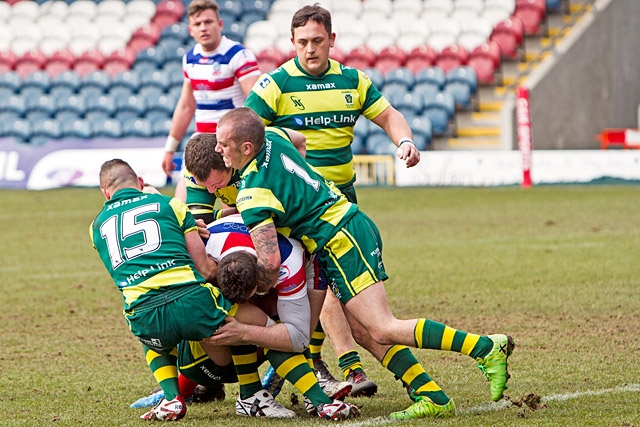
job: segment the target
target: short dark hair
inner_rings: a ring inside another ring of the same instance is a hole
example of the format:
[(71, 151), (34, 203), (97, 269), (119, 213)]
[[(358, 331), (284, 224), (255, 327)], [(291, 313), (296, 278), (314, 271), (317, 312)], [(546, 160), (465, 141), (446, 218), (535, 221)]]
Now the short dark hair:
[(138, 182), (138, 177), (134, 170), (126, 161), (119, 159), (113, 159), (103, 163), (100, 169), (99, 178), (100, 187), (110, 189), (115, 191), (128, 185), (136, 185)]
[(236, 251), (225, 256), (218, 265), (217, 276), (217, 286), (226, 298), (235, 303), (242, 304), (248, 301), (251, 297), (257, 285), (259, 274), (256, 256), (246, 251)]
[(220, 17), (219, 16), (219, 6), (215, 0), (193, 0), (189, 5), (187, 11), (187, 17), (191, 17), (199, 14), (206, 10), (211, 10), (215, 12), (216, 16)]
[(228, 120), (232, 125), (229, 137), (234, 143), (241, 143), (247, 141), (251, 142), (254, 147), (253, 152), (259, 152), (264, 143), (265, 133), (265, 127), (264, 123), (258, 114), (253, 110), (247, 107), (240, 107), (227, 112), (218, 122), (218, 127), (225, 126)]
[(222, 155), (215, 150), (217, 139), (215, 134), (205, 133), (193, 135), (187, 143), (185, 148), (184, 155), (185, 166), (188, 172), (192, 174), (198, 181), (206, 181), (213, 170), (220, 171), (226, 171), (230, 169), (224, 163)]
[(296, 11), (292, 18), (291, 25), (291, 34), (294, 38), (294, 30), (299, 27), (306, 25), (309, 20), (311, 20), (323, 25), (326, 30), (328, 35), (332, 35), (332, 22), (331, 13), (325, 8), (321, 7), (319, 3), (316, 3), (312, 5), (307, 5)]

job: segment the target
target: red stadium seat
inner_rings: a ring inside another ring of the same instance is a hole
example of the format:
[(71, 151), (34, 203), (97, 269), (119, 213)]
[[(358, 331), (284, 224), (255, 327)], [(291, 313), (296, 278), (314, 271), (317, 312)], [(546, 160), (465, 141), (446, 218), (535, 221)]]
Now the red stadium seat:
[(274, 46), (265, 49), (257, 53), (256, 56), (261, 72), (265, 73), (271, 71), (275, 69), (285, 62), (285, 58), (278, 48)]
[(15, 67), (16, 61), (16, 57), (14, 53), (8, 50), (4, 51), (0, 51), (0, 73), (13, 70)]
[(47, 59), (44, 68), (52, 77), (57, 75), (62, 72), (72, 69), (76, 59), (72, 52), (68, 49), (63, 49), (55, 52)]
[(410, 51), (406, 60), (404, 66), (410, 69), (415, 73), (422, 69), (430, 67), (434, 65), (438, 55), (436, 51), (431, 47), (426, 44), (423, 44), (415, 48)]
[(376, 55), (370, 48), (365, 45), (361, 45), (353, 49), (348, 53), (346, 58), (344, 64), (345, 65), (356, 68), (361, 69), (372, 67), (376, 59)]
[(500, 49), (496, 41), (488, 41), (473, 49), (469, 56), (467, 65), (471, 66), (476, 72), (479, 84), (486, 85), (501, 84), (501, 68)]
[(469, 55), (465, 48), (455, 42), (454, 44), (448, 46), (441, 51), (436, 60), (435, 65), (443, 69), (446, 73), (453, 68), (459, 66), (466, 65), (469, 57)]
[(15, 66), (15, 71), (23, 77), (37, 70), (41, 70), (44, 66), (46, 61), (45, 55), (40, 51), (36, 49), (32, 49), (17, 59)]
[(157, 4), (156, 13), (152, 20), (156, 24), (161, 28), (164, 28), (181, 20), (185, 11), (185, 7), (183, 2), (178, 0), (164, 0)]
[(517, 0), (514, 15), (521, 19), (524, 25), (524, 35), (542, 35), (546, 34), (546, 0)]
[(80, 76), (84, 76), (94, 71), (98, 70), (102, 68), (104, 63), (104, 56), (101, 51), (96, 48), (85, 51), (76, 59), (73, 68)]
[(383, 74), (385, 74), (392, 69), (402, 67), (406, 61), (407, 55), (404, 50), (397, 46), (392, 45), (381, 50), (377, 57), (375, 64), (374, 63), (375, 68), (379, 69)]
[(330, 51), (329, 56), (332, 59), (341, 63), (343, 63), (346, 59), (346, 54), (339, 48), (334, 46)]
[(490, 40), (497, 42), (500, 48), (500, 53), (502, 58), (513, 60), (519, 60), (524, 61), (525, 57), (524, 46), (524, 26), (521, 19), (515, 16), (511, 17), (499, 23), (494, 27)]
[(149, 47), (155, 46), (160, 38), (162, 29), (156, 22), (151, 22), (148, 24), (144, 25), (136, 30), (133, 34), (128, 44), (131, 47), (137, 52), (139, 52)]
[(129, 46), (125, 48), (116, 50), (106, 58), (103, 65), (103, 69), (111, 76), (121, 73), (122, 71), (129, 70), (135, 61), (136, 57), (136, 51), (131, 47)]

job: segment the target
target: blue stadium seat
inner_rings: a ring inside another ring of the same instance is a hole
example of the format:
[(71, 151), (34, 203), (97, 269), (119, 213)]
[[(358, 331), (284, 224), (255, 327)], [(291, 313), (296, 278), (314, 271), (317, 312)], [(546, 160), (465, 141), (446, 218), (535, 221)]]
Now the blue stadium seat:
[(111, 98), (102, 94), (101, 96), (95, 97), (85, 98), (85, 105), (87, 113), (94, 112), (100, 112), (105, 114), (111, 117), (115, 114), (116, 108), (115, 101)]
[(469, 110), (478, 108), (477, 97), (477, 85), (478, 87), (477, 75), (474, 69), (469, 66), (453, 67), (447, 74), (447, 80), (445, 84), (445, 91), (450, 92), (453, 96), (457, 107)]
[(225, 24), (222, 33), (230, 39), (241, 43), (244, 39), (246, 34), (247, 28), (247, 23), (243, 21), (236, 21), (229, 24)]
[(162, 64), (163, 64), (166, 56), (166, 52), (160, 47), (156, 46), (152, 46), (143, 50), (139, 52), (134, 63), (134, 69), (139, 70), (153, 70), (162, 68)]
[[(240, 1), (228, 0), (222, 0), (218, 3), (219, 5), (219, 10), (226, 15), (234, 17), (234, 20), (239, 20), (243, 13), (243, 5)], [(225, 26), (229, 25), (232, 22), (226, 22)]]
[(154, 86), (158, 87), (164, 92), (168, 91), (170, 87), (170, 81), (168, 75), (160, 69), (155, 70), (141, 75), (141, 87)]
[(73, 71), (64, 71), (53, 78), (51, 90), (53, 91), (58, 86), (65, 87), (70, 89), (74, 92), (77, 92), (82, 85), (82, 81), (80, 75)]
[(111, 85), (111, 78), (108, 73), (102, 70), (97, 70), (86, 74), (82, 80), (82, 86), (81, 90), (85, 88), (92, 87), (98, 88), (103, 93), (107, 92)]
[(427, 150), (432, 141), (433, 131), (431, 121), (428, 117), (424, 116), (416, 116), (408, 120), (408, 122), (412, 130), (414, 142), (417, 148), (421, 151)]
[(82, 86), (78, 92), (78, 95), (86, 99), (95, 98), (105, 95), (105, 93), (100, 87), (96, 86)]
[(31, 124), (28, 120), (24, 119), (20, 119), (8, 123), (4, 123), (3, 127), (2, 132), (5, 137), (13, 137), (17, 142), (21, 142), (26, 143), (30, 142), (31, 134)]
[(132, 137), (147, 138), (152, 136), (152, 128), (151, 123), (148, 119), (140, 118), (136, 118), (132, 119), (124, 120), (122, 128), (123, 137)]
[(272, 2), (269, 0), (240, 0), (243, 5), (243, 13), (257, 13), (262, 14), (263, 17), (266, 17), (270, 11)]
[(40, 89), (43, 93), (47, 93), (51, 86), (51, 79), (49, 75), (46, 71), (39, 70), (25, 76), (21, 86), (21, 91), (29, 87), (34, 87)]
[(148, 118), (152, 125), (152, 135), (150, 136), (157, 137), (164, 137), (168, 135), (171, 127), (172, 122), (171, 118), (159, 119), (153, 119), (148, 116)]
[(403, 67), (399, 67), (389, 70), (384, 76), (384, 88), (391, 84), (398, 84), (404, 86), (407, 90), (411, 90), (411, 89), (415, 83), (415, 77), (413, 72), (409, 68)]
[(25, 117), (33, 123), (41, 120), (53, 117), (56, 111), (56, 107), (53, 98), (47, 95), (42, 95), (32, 98), (25, 98), (25, 102), (26, 110)]
[(115, 98), (116, 108), (115, 117), (124, 122), (124, 119), (144, 117), (147, 111), (147, 103), (145, 98), (141, 96), (131, 95), (127, 96), (123, 96)]
[(32, 121), (32, 138), (53, 139), (59, 139), (62, 135), (61, 127), (59, 122), (54, 119), (46, 119), (42, 120)]
[(434, 84), (429, 82), (422, 82), (415, 85), (412, 90), (412, 93), (416, 94), (420, 96), (424, 99), (429, 98), (434, 96), (438, 93), (443, 89)]
[(397, 152), (397, 147), (393, 143), (389, 137), (384, 133), (375, 133), (369, 135), (366, 144), (366, 150), (368, 154), (374, 154), (378, 155), (389, 154), (393, 155)]
[(422, 95), (411, 92), (406, 92), (394, 97), (390, 99), (390, 103), (401, 113), (407, 118), (421, 114), (424, 105), (424, 101)]
[(143, 97), (147, 99), (147, 103), (150, 104), (154, 101), (153, 100), (165, 95), (164, 91), (158, 87), (153, 85), (145, 86), (140, 88), (138, 95)]
[(135, 97), (136, 93), (136, 92), (132, 90), (125, 86), (113, 86), (113, 84), (106, 95), (110, 96), (111, 97), (115, 100), (119, 98), (126, 97), (134, 95)]
[(7, 98), (0, 98), (0, 110), (4, 113), (14, 113), (19, 116), (23, 118), (27, 110), (24, 97), (17, 95), (13, 95)]
[(15, 94), (14, 90), (8, 87), (4, 86), (0, 86), (0, 98), (7, 98)]
[(436, 67), (428, 67), (420, 70), (416, 73), (415, 78), (415, 84), (417, 85), (423, 83), (429, 83), (435, 86), (440, 90), (443, 89), (446, 82), (446, 75), (443, 69)]
[(139, 74), (129, 70), (119, 73), (112, 77), (111, 88), (121, 86), (129, 89), (133, 93), (137, 92), (139, 88), (140, 84), (140, 78)]
[(147, 106), (147, 117), (150, 118), (149, 115), (155, 115), (158, 117), (166, 117), (171, 118), (177, 103), (177, 99), (173, 96), (169, 94), (165, 94), (155, 98), (145, 98)]
[(352, 143), (351, 147), (353, 154), (366, 154), (366, 142), (372, 125), (370, 121), (364, 117), (359, 117), (354, 126), (354, 139)]
[(449, 125), (452, 125), (455, 114), (455, 100), (449, 92), (444, 91), (438, 93), (431, 98), (425, 98), (424, 102), (423, 115), (431, 120), (433, 132), (435, 136), (443, 135), (452, 130)]
[(70, 112), (79, 117), (83, 115), (85, 111), (85, 100), (83, 97), (76, 95), (72, 95), (68, 97), (60, 97), (55, 100), (56, 104), (55, 106), (58, 114), (66, 112)]
[(120, 121), (116, 119), (107, 119), (105, 120), (90, 120), (94, 133), (94, 137), (118, 138), (122, 137), (122, 125)]
[(369, 77), (374, 86), (379, 90), (382, 90), (384, 85), (384, 74), (379, 70), (373, 67), (369, 68), (367, 68), (363, 70)]
[(3, 135), (1, 129), (4, 125), (14, 121), (22, 119), (22, 116), (12, 111), (0, 111), (0, 136), (2, 136)]
[(91, 124), (88, 120), (84, 119), (75, 119), (75, 120), (62, 121), (62, 136), (69, 138), (78, 138), (87, 139), (92, 137), (93, 133)]
[(67, 86), (60, 86), (53, 84), (49, 92), (49, 95), (55, 100), (72, 96), (76, 93), (75, 92), (74, 90)]
[(25, 99), (37, 98), (41, 96), (46, 95), (47, 91), (42, 88), (37, 86), (25, 86), (21, 88), (20, 93)]
[(22, 80), (19, 74), (15, 72), (11, 71), (0, 73), (0, 87), (12, 89), (11, 90), (13, 93), (17, 93), (20, 89), (22, 85)]
[(189, 32), (188, 26), (189, 25), (183, 22), (179, 22), (170, 25), (166, 27), (161, 31), (160, 40), (169, 39), (174, 39), (179, 41), (183, 44), (188, 43), (191, 39)]
[(410, 91), (403, 85), (395, 83), (390, 84), (385, 84), (384, 88), (381, 90), (381, 94), (393, 105), (397, 100), (405, 94)]

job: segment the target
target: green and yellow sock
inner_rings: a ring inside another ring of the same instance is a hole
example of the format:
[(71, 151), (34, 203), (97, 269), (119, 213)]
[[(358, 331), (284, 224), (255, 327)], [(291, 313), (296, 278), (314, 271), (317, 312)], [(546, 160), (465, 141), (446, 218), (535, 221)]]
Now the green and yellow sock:
[(418, 319), (414, 331), (414, 335), (416, 347), (440, 350), (452, 351), (464, 354), (474, 358), (483, 357), (490, 352), (493, 346), (492, 342), (488, 337), (473, 334), (457, 330), (438, 322), (427, 319)]
[(302, 354), (296, 353), (290, 353), (267, 350), (265, 350), (267, 359), (278, 375), (287, 380), (295, 386), (297, 390), (307, 397), (312, 403), (316, 407), (321, 404), (331, 403), (332, 401), (324, 392), (318, 383), (314, 372), (311, 368), (306, 358)]
[(160, 354), (156, 352), (148, 347), (143, 345), (146, 360), (156, 380), (164, 392), (166, 400), (174, 400), (179, 394), (178, 374), (177, 363), (177, 349), (174, 348), (170, 354)]
[(323, 343), (326, 338), (326, 335), (319, 320), (316, 328), (312, 334), (310, 340), (309, 348), (311, 359), (316, 360), (321, 359), (321, 355)]
[(230, 346), (230, 348), (238, 379), (241, 399), (246, 399), (263, 389), (258, 372), (258, 358), (256, 346), (250, 345), (244, 345), (242, 346)]
[(396, 377), (401, 379), (405, 384), (409, 384), (413, 390), (414, 394), (429, 397), (435, 404), (442, 405), (448, 403), (450, 399), (430, 377), (425, 371), (416, 358), (406, 346), (395, 345), (389, 349), (383, 358), (382, 365), (393, 373)]
[(342, 371), (343, 377), (346, 379), (350, 371), (358, 369), (364, 370), (361, 361), (359, 354), (354, 349), (339, 356), (338, 360), (338, 364)]

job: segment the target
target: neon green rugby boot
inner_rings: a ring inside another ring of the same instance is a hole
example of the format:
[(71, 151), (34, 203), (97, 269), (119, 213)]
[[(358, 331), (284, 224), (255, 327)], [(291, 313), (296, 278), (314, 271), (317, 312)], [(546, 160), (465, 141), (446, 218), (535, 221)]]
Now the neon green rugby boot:
[(450, 399), (449, 402), (444, 405), (437, 405), (430, 398), (423, 396), (415, 396), (416, 402), (406, 409), (402, 411), (390, 413), (390, 418), (396, 420), (404, 420), (424, 418), (428, 417), (439, 418), (446, 418), (455, 416), (456, 410), (453, 399)]
[(510, 377), (508, 370), (508, 358), (512, 353), (515, 346), (513, 339), (509, 336), (501, 334), (496, 334), (487, 336), (493, 341), (493, 347), (490, 353), (483, 358), (477, 358), (478, 366), (485, 376), (490, 382), (490, 386), (491, 396), (493, 401), (498, 401), (503, 397), (503, 393), (508, 387), (506, 383)]

